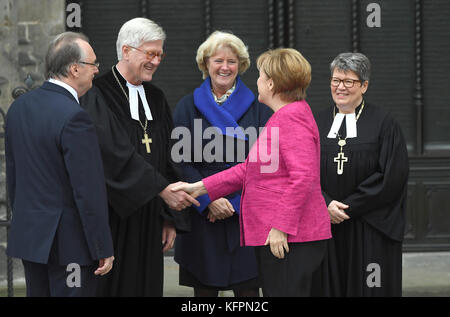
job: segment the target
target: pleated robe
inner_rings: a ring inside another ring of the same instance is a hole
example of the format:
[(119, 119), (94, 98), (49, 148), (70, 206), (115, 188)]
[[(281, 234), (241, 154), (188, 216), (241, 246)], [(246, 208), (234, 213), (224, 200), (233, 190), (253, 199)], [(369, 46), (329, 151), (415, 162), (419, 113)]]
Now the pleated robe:
[[(330, 296), (401, 296), (402, 282), (402, 246), (405, 224), (407, 189), (407, 182), (409, 170), (408, 156), (405, 140), (399, 125), (388, 112), (367, 102), (357, 122), (357, 138), (347, 138), (343, 151), (348, 160), (344, 164), (342, 176), (337, 174), (337, 163), (335, 159), (340, 151), (337, 138), (327, 138), (334, 118), (333, 113), (339, 111), (330, 106), (317, 114), (316, 118), (321, 138), (321, 186), (327, 205), (334, 199), (350, 206), (345, 211), (351, 218), (339, 224), (332, 224), (332, 238), (329, 242), (328, 253), (328, 269), (323, 271), (321, 278), (325, 279)], [(346, 137), (346, 125), (344, 120), (339, 131), (341, 138)], [(356, 108), (355, 114), (361, 109), (361, 105)]]

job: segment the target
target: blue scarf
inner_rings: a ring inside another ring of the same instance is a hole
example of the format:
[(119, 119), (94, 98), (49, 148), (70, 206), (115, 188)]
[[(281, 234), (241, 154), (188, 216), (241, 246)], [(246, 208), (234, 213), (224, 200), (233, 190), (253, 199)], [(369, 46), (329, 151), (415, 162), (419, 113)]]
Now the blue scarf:
[[(221, 134), (226, 135), (247, 141), (247, 138), (239, 126), (237, 122), (249, 108), (255, 100), (255, 97), (253, 93), (241, 80), (239, 76), (236, 77), (236, 87), (234, 91), (221, 106), (216, 103), (212, 95), (211, 88), (210, 77), (206, 78), (202, 85), (194, 91), (194, 103), (196, 107), (205, 117), (210, 124), (218, 129)], [(227, 127), (234, 127), (236, 134), (229, 134), (226, 130)]]
[[(216, 103), (212, 95), (211, 88), (210, 77), (206, 78), (202, 85), (194, 91), (194, 103), (196, 108), (204, 115), (206, 119), (212, 126), (217, 128), (222, 135), (226, 135), (247, 141), (247, 138), (237, 122), (246, 112), (255, 100), (254, 94), (241, 80), (239, 76), (236, 77), (236, 87), (233, 92), (221, 106)], [(194, 207), (202, 213), (206, 206), (211, 202), (207, 194), (197, 198), (201, 204), (201, 207)], [(240, 211), (240, 203), (241, 195), (237, 195), (229, 200), (238, 215)], [(229, 135), (226, 130), (227, 127), (233, 127), (236, 134)]]

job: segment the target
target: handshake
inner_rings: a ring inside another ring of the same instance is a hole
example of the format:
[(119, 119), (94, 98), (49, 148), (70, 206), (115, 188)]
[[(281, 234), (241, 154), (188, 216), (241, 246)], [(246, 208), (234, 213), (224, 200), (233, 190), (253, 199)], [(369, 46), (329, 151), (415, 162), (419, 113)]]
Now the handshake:
[(191, 206), (193, 204), (196, 206), (200, 206), (200, 203), (194, 198), (196, 198), (207, 193), (202, 181), (194, 183), (179, 182), (168, 185), (164, 190), (159, 193), (159, 195), (170, 208), (179, 211)]

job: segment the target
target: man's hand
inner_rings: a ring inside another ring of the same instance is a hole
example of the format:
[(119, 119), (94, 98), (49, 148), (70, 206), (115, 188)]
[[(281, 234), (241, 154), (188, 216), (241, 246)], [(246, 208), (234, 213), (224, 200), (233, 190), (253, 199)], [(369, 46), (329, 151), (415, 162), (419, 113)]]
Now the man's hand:
[(165, 222), (163, 227), (162, 236), (162, 240), (163, 248), (162, 252), (164, 253), (172, 248), (174, 244), (176, 236), (176, 230), (173, 224), (169, 223), (170, 222)]
[(328, 206), (328, 211), (331, 219), (331, 223), (334, 224), (338, 224), (346, 220), (350, 219), (350, 217), (346, 214), (344, 210), (348, 208), (349, 208), (349, 206), (338, 201), (332, 200)]
[(113, 266), (114, 256), (110, 256), (112, 257), (101, 259), (99, 261), (99, 265), (97, 269), (94, 273), (96, 275), (100, 275), (102, 276), (106, 274), (111, 270)]
[(235, 211), (232, 205), (227, 198), (219, 198), (208, 205), (209, 212), (207, 218), (208, 218), (210, 222), (214, 222), (217, 220), (222, 220), (232, 216), (233, 215)]
[(178, 182), (169, 185), (162, 191), (158, 194), (170, 208), (179, 211), (191, 206), (193, 204), (200, 207), (200, 203), (197, 200), (187, 193), (183, 191), (175, 191), (171, 189), (180, 186), (187, 183), (182, 182)]
[(203, 181), (199, 181), (195, 183), (187, 183), (181, 182), (174, 184), (178, 186), (175, 186), (170, 190), (174, 191), (172, 192), (183, 191), (189, 194), (193, 197), (196, 198), (202, 195), (207, 194), (207, 191), (203, 183)]

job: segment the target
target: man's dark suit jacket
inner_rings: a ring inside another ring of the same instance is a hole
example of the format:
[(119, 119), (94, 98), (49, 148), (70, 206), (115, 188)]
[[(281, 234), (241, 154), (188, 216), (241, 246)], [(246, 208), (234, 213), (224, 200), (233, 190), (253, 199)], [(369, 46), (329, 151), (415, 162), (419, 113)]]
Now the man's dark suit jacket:
[(92, 265), (95, 260), (113, 256), (113, 245), (108, 220), (107, 202), (103, 168), (95, 129), (87, 113), (80, 106), (72, 95), (64, 88), (46, 81), (42, 86), (18, 98), (11, 106), (7, 114), (6, 123), (5, 149), (8, 192), (13, 214), (7, 249), (7, 255), (36, 263), (49, 263), (49, 257), (54, 264), (66, 265), (70, 263), (76, 263), (80, 265)]

